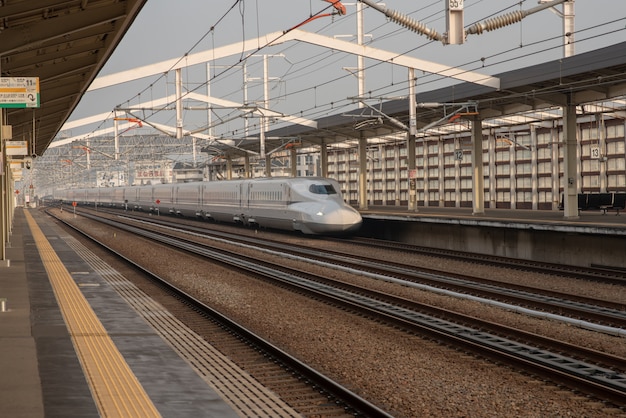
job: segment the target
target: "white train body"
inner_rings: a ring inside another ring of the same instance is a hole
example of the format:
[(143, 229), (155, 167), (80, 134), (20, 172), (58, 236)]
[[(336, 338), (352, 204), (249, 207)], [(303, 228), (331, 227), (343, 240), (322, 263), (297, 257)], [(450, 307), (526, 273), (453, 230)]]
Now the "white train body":
[(362, 218), (357, 211), (345, 203), (339, 191), (339, 185), (335, 180), (316, 177), (301, 177), (299, 178), (263, 178), (223, 181), (166, 184), (147, 186), (58, 190), (54, 196), (57, 200), (102, 206), (121, 207), (131, 210), (137, 210), (203, 218), (223, 222), (233, 222), (247, 225), (296, 231), (300, 231), (306, 234), (333, 234), (354, 232), (361, 226)]

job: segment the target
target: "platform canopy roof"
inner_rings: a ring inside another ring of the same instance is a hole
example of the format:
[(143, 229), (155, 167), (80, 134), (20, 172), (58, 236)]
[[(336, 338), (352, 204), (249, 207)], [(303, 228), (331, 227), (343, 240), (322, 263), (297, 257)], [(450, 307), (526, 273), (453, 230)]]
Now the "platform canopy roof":
[[(585, 53), (495, 75), (500, 81), (500, 89), (469, 82), (465, 82), (426, 92), (417, 91), (417, 119), (418, 137), (452, 134), (457, 128), (450, 121), (457, 111), (464, 120), (477, 111), (483, 120), (483, 128), (511, 127), (517, 125), (550, 121), (563, 117), (560, 108), (569, 102), (580, 106), (578, 112), (597, 113), (610, 113), (614, 116), (626, 118), (626, 41)], [(299, 125), (290, 125), (267, 132), (265, 143), (267, 150), (277, 149), (295, 138), (301, 146), (318, 146), (322, 143), (339, 146), (354, 145), (358, 138), (377, 138), (403, 131), (402, 126), (409, 127), (409, 102), (407, 98), (374, 104), (342, 113), (318, 119), (316, 128)], [(236, 148), (225, 146), (219, 148), (232, 157), (242, 156), (246, 151), (259, 153), (259, 138), (250, 138), (244, 141), (239, 140)], [(420, 107), (419, 103), (428, 103), (428, 107)], [(216, 147), (209, 147), (215, 153)]]
[(33, 152), (39, 156), (43, 153), (76, 107), (81, 97), (111, 55), (147, 0), (5, 0), (0, 3), (0, 71), (2, 77), (39, 77), (40, 87), (40, 108), (11, 108), (6, 110), (7, 117), (6, 124), (12, 126), (12, 136), (14, 140), (25, 140), (32, 144), (33, 131), (35, 138)]

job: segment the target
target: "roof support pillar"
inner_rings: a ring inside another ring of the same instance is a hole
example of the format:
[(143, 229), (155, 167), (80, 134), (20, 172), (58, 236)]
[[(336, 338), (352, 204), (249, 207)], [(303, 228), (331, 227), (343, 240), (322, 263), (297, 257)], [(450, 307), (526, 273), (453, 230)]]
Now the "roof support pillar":
[(5, 110), (0, 108), (0, 154), (0, 183), (0, 261), (3, 261), (5, 267), (9, 262), (6, 258), (6, 243), (8, 240), (8, 230), (7, 226), (9, 225), (8, 216), (8, 195), (7, 182), (10, 171), (9, 165), (6, 159), (6, 140), (3, 136), (5, 121)]
[(596, 128), (598, 132), (598, 147), (600, 153), (598, 159), (600, 175), (599, 183), (600, 187), (600, 192), (608, 193), (608, 184), (607, 169), (606, 158), (607, 150), (606, 135), (606, 131), (604, 123), (603, 115), (604, 114), (600, 113), (595, 115), (596, 121)]
[(244, 177), (247, 178), (251, 178), (250, 158), (249, 154), (247, 152), (244, 156)]
[(563, 120), (565, 148), (564, 149), (564, 177), (565, 182), (564, 187), (564, 218), (575, 219), (579, 217), (578, 210), (577, 151), (578, 143), (577, 139), (576, 110), (576, 105), (573, 101), (573, 94), (567, 94), (567, 103), (563, 111)]
[[(4, 172), (0, 178), (0, 189), (1, 193), (0, 198), (0, 215), (1, 219), (0, 230), (0, 255), (2, 260), (6, 262), (5, 266), (8, 266), (10, 262), (6, 259), (6, 248), (10, 238), (10, 232), (9, 228), (11, 224), (10, 209), (9, 209), (12, 196), (9, 178), (11, 172), (9, 164), (4, 164), (3, 168)], [(6, 143), (5, 141), (2, 149)]]
[(531, 148), (532, 146), (531, 159), (531, 178), (532, 183), (531, 185), (532, 189), (531, 194), (532, 210), (539, 210), (539, 203), (538, 198), (539, 194), (538, 165), (538, 155), (537, 146), (538, 142), (537, 137), (537, 128), (535, 124), (530, 124)]
[(296, 177), (297, 175), (297, 151), (295, 147), (290, 148), (290, 161), (291, 177)]
[(320, 144), (321, 169), (321, 176), (324, 177), (328, 177), (328, 154), (326, 141), (322, 138)]
[(409, 131), (407, 134), (407, 153), (408, 165), (407, 165), (409, 176), (409, 184), (408, 211), (417, 211), (416, 173), (416, 149), (415, 151), (417, 127), (416, 105), (417, 107), (415, 89), (415, 72), (414, 68), (408, 68), (409, 96)]
[(478, 115), (474, 115), (472, 121), (472, 142), (473, 146), (472, 151), (472, 165), (473, 187), (473, 207), (472, 214), (477, 215), (484, 214), (485, 210), (484, 205), (484, 176), (483, 157), (482, 144), (483, 140), (482, 129), (482, 120)]
[(0, 111), (0, 242), (0, 265), (10, 267), (10, 261), (7, 257), (6, 251), (7, 247), (11, 247), (11, 238), (15, 208), (16, 198), (14, 191), (15, 185), (9, 160), (8, 161), (6, 149), (8, 140), (12, 139), (12, 134), (6, 137), (7, 132), (6, 127), (8, 123), (6, 110), (3, 107)]
[(232, 159), (230, 156), (227, 156), (226, 159), (226, 175), (228, 180), (232, 180), (233, 176), (233, 172)]
[(358, 158), (359, 176), (358, 181), (359, 186), (358, 188), (359, 192), (358, 201), (360, 210), (368, 210), (367, 195), (367, 139), (363, 137), (359, 138), (358, 153)]
[(265, 176), (268, 178), (272, 177), (271, 162), (271, 156), (270, 154), (266, 154), (265, 157)]

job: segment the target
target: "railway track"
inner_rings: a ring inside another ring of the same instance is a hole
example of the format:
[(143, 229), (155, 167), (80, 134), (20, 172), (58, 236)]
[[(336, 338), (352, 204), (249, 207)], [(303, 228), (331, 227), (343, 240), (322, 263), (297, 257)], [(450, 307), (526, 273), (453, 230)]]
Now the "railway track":
[[(469, 317), (452, 321), (448, 319), (456, 314), (366, 289), (354, 287), (304, 272), (269, 264), (259, 259), (248, 259), (239, 254), (218, 250), (176, 237), (144, 230), (136, 226), (126, 226), (130, 232), (169, 245), (234, 266), (251, 274), (324, 300), (328, 302), (359, 313), (412, 333), (425, 335), (458, 348), (475, 352), (479, 355), (512, 365), (529, 373), (537, 374), (623, 407), (626, 391), (625, 360), (560, 342), (552, 342), (512, 329), (508, 329)], [(106, 221), (112, 226), (119, 227), (119, 222)], [(492, 333), (483, 331), (484, 329), (499, 330)], [(595, 365), (583, 359), (593, 358)], [(552, 347), (553, 352), (541, 347)], [(500, 337), (499, 332), (508, 336)]]
[(120, 216), (119, 212), (112, 211), (111, 215), (122, 221), (127, 218), (137, 221), (160, 225), (165, 228), (175, 228), (171, 231), (181, 230), (225, 240), (258, 249), (264, 249), (306, 259), (309, 263), (313, 260), (321, 264), (339, 266), (350, 271), (357, 271), (379, 279), (399, 281), (406, 285), (419, 286), (427, 290), (453, 292), (478, 298), (488, 303), (495, 301), (518, 306), (527, 310), (522, 313), (559, 320), (563, 317), (571, 318), (570, 324), (580, 326), (615, 335), (626, 335), (626, 304), (591, 298), (569, 293), (565, 293), (501, 282), (496, 279), (456, 274), (405, 264), (392, 262), (362, 255), (347, 255), (336, 251), (313, 249), (309, 246), (297, 245), (293, 243), (286, 244), (283, 242), (211, 230), (188, 224), (172, 226), (168, 220), (139, 218), (126, 215)]

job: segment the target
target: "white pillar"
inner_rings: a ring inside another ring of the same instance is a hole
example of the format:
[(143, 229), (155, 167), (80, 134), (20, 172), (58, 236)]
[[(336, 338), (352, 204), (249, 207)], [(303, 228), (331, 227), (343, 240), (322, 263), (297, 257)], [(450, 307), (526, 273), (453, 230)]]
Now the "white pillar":
[[(416, 168), (416, 151), (415, 151), (417, 127), (415, 82), (415, 71), (412, 67), (408, 69), (409, 95), (409, 131), (407, 135), (407, 163), (408, 173), (414, 172)], [(416, 197), (417, 195), (416, 184), (417, 178), (410, 178), (408, 181), (408, 211), (417, 211)], [(400, 197), (398, 194), (397, 201)]]
[(359, 176), (358, 180), (359, 188), (359, 194), (358, 198), (359, 202), (359, 209), (366, 210), (368, 209), (367, 198), (367, 168), (366, 164), (367, 160), (367, 138), (359, 138), (358, 154), (358, 158)]
[(182, 105), (182, 70), (183, 69), (179, 68), (175, 70), (176, 80), (175, 79), (176, 88), (176, 139), (182, 139), (183, 135)]
[(473, 187), (473, 215), (484, 214), (484, 169), (483, 164), (482, 139), (482, 121), (478, 115), (473, 117), (472, 124), (472, 142), (473, 146), (472, 153), (472, 165)]
[(563, 4), (563, 22), (564, 44), (563, 51), (564, 57), (569, 57), (575, 54), (575, 47), (574, 43), (575, 41), (574, 37), (575, 33), (575, 13), (574, 0), (569, 0)]

